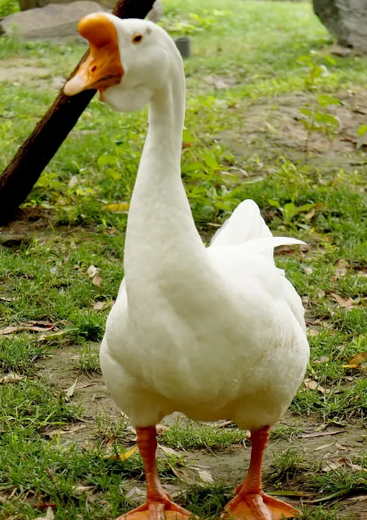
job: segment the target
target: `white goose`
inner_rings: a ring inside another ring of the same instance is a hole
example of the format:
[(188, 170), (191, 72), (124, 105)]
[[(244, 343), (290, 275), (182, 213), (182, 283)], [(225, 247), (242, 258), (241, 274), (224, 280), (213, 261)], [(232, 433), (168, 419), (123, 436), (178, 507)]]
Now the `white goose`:
[(149, 103), (149, 128), (139, 168), (129, 213), (124, 261), (125, 273), (116, 302), (108, 318), (106, 332), (101, 348), (101, 365), (106, 384), (115, 401), (130, 418), (137, 431), (139, 449), (144, 462), (147, 484), (147, 500), (144, 505), (124, 515), (119, 519), (136, 520), (184, 519), (192, 514), (173, 502), (160, 484), (155, 461), (156, 441), (155, 425), (166, 415), (178, 410), (196, 420), (213, 421), (231, 418), (241, 429), (251, 430), (252, 452), (248, 475), (225, 509), (223, 516), (240, 520), (274, 520), (297, 517), (300, 513), (296, 509), (263, 493), (261, 481), (262, 460), (271, 427), (287, 408), (303, 378), (309, 357), (309, 348), (305, 333), (304, 313), (299, 296), (282, 271), (276, 268), (273, 259), (273, 248), (282, 244), (300, 244), (299, 240), (273, 237), (254, 202), (249, 199), (240, 204), (226, 224), (214, 238), (210, 247), (205, 248), (195, 227), (180, 175), (181, 143), (185, 109), (185, 82), (182, 61), (173, 41), (163, 29), (150, 22), (135, 19), (121, 20), (112, 15), (98, 13), (82, 19), (78, 27), (79, 33), (90, 41), (90, 56), (64, 88), (65, 94), (72, 95), (89, 88), (99, 89), (101, 99), (116, 111), (134, 111)]

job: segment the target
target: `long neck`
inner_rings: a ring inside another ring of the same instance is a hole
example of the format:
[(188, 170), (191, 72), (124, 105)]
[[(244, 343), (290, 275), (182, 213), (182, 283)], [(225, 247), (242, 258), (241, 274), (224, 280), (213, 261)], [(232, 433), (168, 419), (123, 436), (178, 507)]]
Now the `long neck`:
[(158, 276), (157, 269), (169, 270), (173, 264), (182, 263), (191, 258), (203, 256), (204, 247), (195, 227), (181, 178), (180, 164), (182, 136), (185, 108), (185, 84), (182, 64), (178, 64), (172, 67), (168, 86), (154, 96), (149, 105), (149, 128), (140, 164), (130, 207), (125, 249), (125, 274), (127, 287), (130, 279), (147, 276), (150, 280)]

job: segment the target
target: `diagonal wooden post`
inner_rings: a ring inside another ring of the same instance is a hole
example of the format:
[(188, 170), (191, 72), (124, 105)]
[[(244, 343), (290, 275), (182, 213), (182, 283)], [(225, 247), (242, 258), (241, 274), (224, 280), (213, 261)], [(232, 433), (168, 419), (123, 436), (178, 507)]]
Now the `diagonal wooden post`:
[[(0, 223), (6, 223), (12, 219), (19, 207), (23, 203), (37, 181), (44, 169), (53, 157), (95, 94), (95, 90), (85, 91), (74, 97), (66, 97), (61, 90), (54, 102), (42, 119), (36, 126), (32, 133), (18, 150), (15, 156), (0, 177)], [(153, 6), (155, 0), (119, 0), (113, 12), (117, 16), (121, 18), (145, 18)], [(70, 77), (74, 75), (80, 64), (86, 59), (87, 53), (81, 60)]]

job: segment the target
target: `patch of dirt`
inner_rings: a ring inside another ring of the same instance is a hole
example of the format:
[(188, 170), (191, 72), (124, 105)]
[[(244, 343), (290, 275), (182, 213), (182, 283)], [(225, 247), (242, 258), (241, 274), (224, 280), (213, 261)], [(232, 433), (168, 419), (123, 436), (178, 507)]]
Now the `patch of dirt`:
[(108, 393), (107, 389), (100, 374), (94, 374), (92, 377), (82, 373), (78, 365), (79, 355), (80, 349), (75, 346), (56, 349), (54, 354), (38, 363), (40, 375), (49, 383), (54, 387), (57, 392), (63, 392), (68, 389), (77, 381), (74, 392), (70, 399), (72, 403), (82, 406), (82, 419), (87, 422), (89, 428), (74, 431), (68, 439), (76, 442), (84, 442), (93, 439), (96, 429), (95, 419), (100, 414), (106, 414), (113, 420), (121, 417), (121, 412)]
[[(292, 439), (271, 439), (264, 460), (264, 487), (270, 493), (278, 488), (283, 490), (304, 491), (303, 475), (338, 460), (356, 460), (365, 449), (367, 441), (367, 433), (361, 424), (348, 424), (343, 427), (337, 424), (322, 428), (322, 422), (315, 416), (307, 417), (296, 417), (288, 413), (281, 423), (297, 427), (300, 437)], [(54, 354), (38, 363), (41, 376), (53, 386), (57, 392), (65, 391), (77, 381), (71, 402), (82, 405), (83, 409), (80, 422), (62, 435), (64, 440), (82, 443), (95, 441), (96, 428), (95, 418), (99, 413), (107, 414), (113, 421), (121, 416), (120, 410), (109, 395), (101, 375), (97, 374), (91, 376), (83, 375), (78, 367), (79, 348), (75, 345), (56, 349)], [(210, 472), (215, 482), (230, 484), (234, 487), (243, 480), (249, 463), (251, 451), (247, 445), (233, 445), (222, 451), (209, 452), (200, 450), (182, 452), (188, 466), (202, 466)], [(301, 468), (291, 480), (278, 486), (274, 477), (274, 460), (287, 450), (294, 450), (304, 455)], [(341, 519), (367, 520), (367, 503), (359, 497), (351, 497), (332, 504), (331, 510), (336, 507)], [(141, 481), (126, 482), (126, 490), (136, 490), (134, 498), (138, 503), (143, 502), (145, 486)], [(296, 507), (317, 507), (312, 502), (318, 495), (314, 495), (306, 500), (285, 499)], [(180, 486), (170, 485), (169, 493), (174, 496), (180, 493)], [(178, 413), (164, 419), (164, 424), (169, 425), (176, 421)], [(329, 508), (327, 502), (323, 506)]]
[(36, 208), (29, 207), (18, 210), (18, 211), (13, 220), (6, 225), (0, 226), (0, 233), (15, 234), (26, 234), (52, 228), (52, 212), (45, 208)]
[[(270, 161), (284, 155), (285, 149), (289, 157), (296, 162), (305, 162), (316, 165), (318, 169), (327, 166), (334, 170), (354, 168), (357, 164), (364, 164), (367, 160), (366, 148), (355, 149), (358, 141), (357, 132), (359, 127), (363, 124), (367, 124), (367, 96), (365, 91), (340, 91), (336, 97), (341, 101), (341, 105), (332, 105), (326, 108), (326, 112), (338, 118), (340, 122), (339, 132), (330, 139), (322, 132), (313, 132), (307, 144), (307, 132), (299, 121), (303, 117), (298, 109), (316, 107), (317, 95), (297, 92), (270, 99), (267, 103), (263, 100), (252, 102), (246, 109), (242, 125), (242, 131), (235, 130), (221, 133), (220, 140), (237, 156), (243, 159), (247, 146), (252, 155), (257, 149), (261, 155), (265, 154)], [(309, 154), (304, 155), (307, 149)]]

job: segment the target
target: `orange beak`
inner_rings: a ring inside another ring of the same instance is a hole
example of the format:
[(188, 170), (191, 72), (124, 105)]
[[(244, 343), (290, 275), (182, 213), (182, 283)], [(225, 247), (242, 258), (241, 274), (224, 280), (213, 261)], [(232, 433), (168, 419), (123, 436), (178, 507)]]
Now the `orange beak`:
[(113, 23), (103, 13), (95, 13), (82, 18), (78, 25), (78, 31), (82, 37), (86, 38), (89, 42), (90, 51), (88, 57), (81, 65), (72, 78), (64, 85), (64, 93), (70, 97), (87, 89), (95, 89), (101, 92), (106, 89), (119, 83), (124, 73), (120, 58), (117, 32)]

